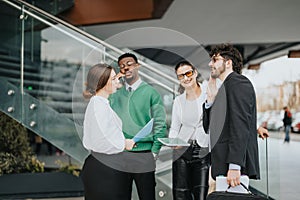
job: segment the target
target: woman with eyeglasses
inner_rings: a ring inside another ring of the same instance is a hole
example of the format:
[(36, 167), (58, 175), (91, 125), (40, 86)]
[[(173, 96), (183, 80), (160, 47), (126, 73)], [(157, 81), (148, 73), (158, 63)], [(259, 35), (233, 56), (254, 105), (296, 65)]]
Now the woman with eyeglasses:
[(123, 188), (127, 180), (127, 175), (123, 171), (124, 163), (122, 162), (123, 156), (122, 152), (125, 150), (131, 150), (134, 145), (134, 141), (131, 139), (125, 139), (122, 130), (122, 121), (109, 105), (108, 97), (118, 89), (119, 85), (119, 78), (124, 75), (120, 74), (116, 75), (115, 71), (111, 66), (104, 64), (97, 64), (90, 68), (87, 77), (86, 89), (83, 94), (84, 98), (89, 99), (85, 114), (83, 128), (83, 146), (92, 153), (85, 159), (81, 175), (84, 187), (84, 195), (86, 200), (92, 199), (113, 200), (126, 199), (127, 191)]
[(179, 138), (191, 144), (189, 147), (182, 147), (178, 146), (173, 149), (173, 162), (172, 166), (173, 186), (173, 200), (202, 200), (206, 199), (209, 186), (208, 182), (210, 162), (210, 154), (208, 150), (209, 136), (204, 131), (202, 121), (202, 112), (203, 114), (202, 105), (206, 99), (206, 95), (201, 84), (197, 80), (198, 73), (195, 67), (190, 63), (186, 61), (182, 61), (176, 65), (175, 70), (177, 77), (180, 82), (180, 86), (184, 89), (183, 93), (176, 97), (174, 101), (172, 113), (172, 120), (169, 134), (169, 138)]

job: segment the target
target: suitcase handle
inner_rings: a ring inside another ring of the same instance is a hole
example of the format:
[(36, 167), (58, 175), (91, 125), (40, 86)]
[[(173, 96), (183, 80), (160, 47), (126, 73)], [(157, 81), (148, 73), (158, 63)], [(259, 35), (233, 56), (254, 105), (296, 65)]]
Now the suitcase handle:
[[(247, 190), (248, 193), (253, 195), (253, 193), (241, 182), (240, 181), (240, 185)], [(229, 192), (228, 191), (231, 187), (231, 185), (229, 185), (225, 192)]]

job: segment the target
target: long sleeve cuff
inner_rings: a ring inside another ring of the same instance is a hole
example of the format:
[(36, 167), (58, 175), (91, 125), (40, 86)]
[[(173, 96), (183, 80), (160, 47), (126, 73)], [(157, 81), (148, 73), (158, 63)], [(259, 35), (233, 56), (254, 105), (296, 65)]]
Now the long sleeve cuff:
[(205, 102), (205, 109), (208, 109), (212, 106), (213, 102), (207, 103), (209, 102)]
[(241, 167), (239, 165), (230, 163), (229, 165), (229, 169), (232, 170), (241, 170)]

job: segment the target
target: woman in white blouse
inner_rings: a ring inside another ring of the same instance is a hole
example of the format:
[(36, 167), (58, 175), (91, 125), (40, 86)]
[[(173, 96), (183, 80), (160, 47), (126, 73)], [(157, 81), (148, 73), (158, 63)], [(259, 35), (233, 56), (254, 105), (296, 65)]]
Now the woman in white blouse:
[(115, 199), (122, 199), (126, 198), (123, 195), (127, 192), (122, 191), (123, 185), (123, 179), (126, 183), (126, 174), (122, 172), (122, 165), (116, 163), (122, 163), (122, 152), (124, 149), (129, 150), (134, 146), (133, 140), (125, 139), (122, 132), (122, 121), (110, 107), (108, 99), (109, 95), (115, 92), (119, 85), (119, 78), (123, 75), (119, 74), (117, 75), (112, 67), (105, 64), (98, 64), (90, 68), (87, 77), (86, 89), (83, 94), (85, 98), (90, 99), (86, 109), (83, 128), (83, 146), (92, 153), (86, 158), (81, 175), (84, 186), (84, 194), (86, 200), (93, 199), (106, 199), (110, 200)]
[(176, 65), (175, 70), (177, 77), (180, 82), (180, 86), (184, 89), (183, 93), (175, 98), (172, 113), (172, 118), (169, 136), (171, 138), (179, 138), (191, 144), (189, 147), (175, 147), (173, 151), (173, 162), (172, 166), (173, 186), (173, 199), (179, 200), (191, 200), (189, 199), (201, 200), (206, 199), (208, 191), (208, 184), (210, 161), (210, 155), (208, 149), (209, 137), (204, 131), (202, 123), (202, 112), (203, 114), (202, 105), (206, 99), (206, 95), (201, 84), (197, 80), (198, 73), (195, 67), (190, 63), (186, 61), (182, 61)]

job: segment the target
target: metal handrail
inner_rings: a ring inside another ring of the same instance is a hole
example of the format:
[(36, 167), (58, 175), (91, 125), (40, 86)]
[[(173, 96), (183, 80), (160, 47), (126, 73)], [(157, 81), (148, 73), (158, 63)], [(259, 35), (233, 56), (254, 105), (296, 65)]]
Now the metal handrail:
[[(47, 17), (54, 21), (67, 27), (76, 32), (81, 34), (90, 39), (120, 54), (120, 55), (125, 53), (125, 52), (111, 45), (88, 33), (87, 33), (80, 29), (50, 14), (45, 11), (34, 6), (22, 0), (1, 0), (3, 1), (20, 10), (21, 10), (21, 7), (11, 3), (11, 1), (17, 2), (22, 4), (38, 13)], [(163, 73), (162, 74), (160, 70), (154, 68), (148, 64), (142, 61), (139, 61), (140, 65), (141, 64), (146, 68), (164, 78), (170, 81), (175, 84), (178, 84), (178, 81), (174, 78), (167, 75)], [(173, 92), (173, 89), (166, 86), (164, 87), (167, 89), (171, 92)]]

